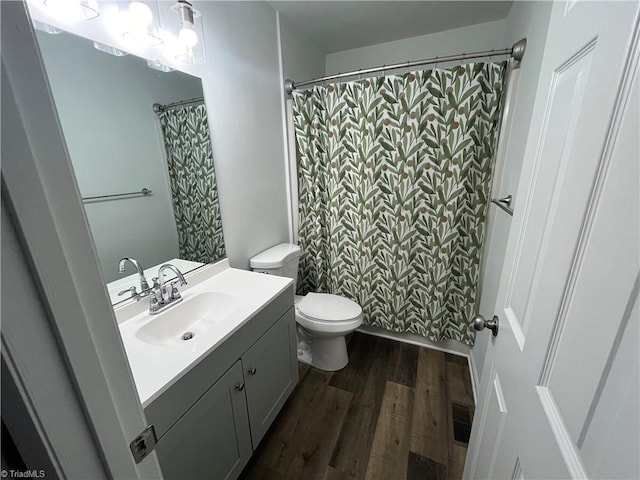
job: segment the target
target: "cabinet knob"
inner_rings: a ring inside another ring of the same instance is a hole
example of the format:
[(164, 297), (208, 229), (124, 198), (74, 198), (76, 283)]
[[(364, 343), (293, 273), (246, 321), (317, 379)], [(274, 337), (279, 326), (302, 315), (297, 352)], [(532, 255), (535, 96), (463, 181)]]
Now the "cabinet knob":
[(245, 384), (243, 383), (237, 383), (235, 386), (236, 390), (239, 391), (243, 391), (245, 387)]
[(255, 375), (257, 371), (257, 369), (252, 367), (248, 369), (248, 373), (251, 375)]

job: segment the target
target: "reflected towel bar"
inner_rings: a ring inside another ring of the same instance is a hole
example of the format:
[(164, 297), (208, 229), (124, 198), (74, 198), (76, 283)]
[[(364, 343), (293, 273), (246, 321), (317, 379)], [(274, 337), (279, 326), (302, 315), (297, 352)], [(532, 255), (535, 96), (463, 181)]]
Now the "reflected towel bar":
[(83, 202), (114, 198), (120, 197), (143, 196), (149, 196), (152, 192), (151, 190), (145, 187), (140, 190), (141, 191), (123, 193), (111, 194), (106, 195), (90, 196), (82, 198)]
[(495, 198), (491, 200), (492, 203), (496, 205), (503, 210), (508, 214), (513, 217), (513, 209), (511, 208), (512, 196), (513, 195), (508, 195), (505, 197), (497, 199)]

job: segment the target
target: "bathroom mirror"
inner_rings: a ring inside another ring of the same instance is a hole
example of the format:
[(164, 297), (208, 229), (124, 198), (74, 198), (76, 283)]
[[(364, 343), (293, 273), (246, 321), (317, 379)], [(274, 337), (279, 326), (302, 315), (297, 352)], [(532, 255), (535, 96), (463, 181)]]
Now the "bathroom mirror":
[(133, 264), (126, 264), (124, 273), (119, 272), (118, 266), (121, 257), (132, 257), (140, 263), (150, 284), (162, 263), (173, 263), (185, 273), (225, 256), (225, 251), (208, 122), (200, 79), (178, 71), (163, 72), (150, 68), (146, 60), (112, 49), (111, 53), (98, 50), (92, 41), (67, 33), (49, 34), (38, 31), (37, 35), (53, 96), (94, 241), (103, 276), (113, 304), (131, 298), (130, 287), (136, 286), (140, 292), (140, 281)]

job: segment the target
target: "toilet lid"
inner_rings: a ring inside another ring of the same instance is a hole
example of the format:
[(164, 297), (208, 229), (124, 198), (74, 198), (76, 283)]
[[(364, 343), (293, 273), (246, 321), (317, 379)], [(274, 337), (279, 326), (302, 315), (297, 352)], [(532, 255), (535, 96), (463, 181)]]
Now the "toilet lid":
[(308, 318), (324, 321), (347, 321), (357, 319), (362, 313), (362, 308), (355, 302), (347, 298), (337, 295), (321, 293), (308, 293), (297, 305), (298, 311)]

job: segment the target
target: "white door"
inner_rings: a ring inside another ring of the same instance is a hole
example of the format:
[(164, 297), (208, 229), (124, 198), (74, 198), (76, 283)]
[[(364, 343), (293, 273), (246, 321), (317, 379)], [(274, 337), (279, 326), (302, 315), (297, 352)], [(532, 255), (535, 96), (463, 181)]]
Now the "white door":
[[(640, 202), (639, 95), (638, 62), (640, 56), (638, 2), (604, 2), (574, 1), (554, 3), (526, 153), (495, 311), (484, 316), (499, 315), (500, 331), (492, 340), (485, 363), (465, 469), (465, 478), (640, 478), (639, 455), (639, 374)], [(492, 334), (487, 329), (478, 335)]]

